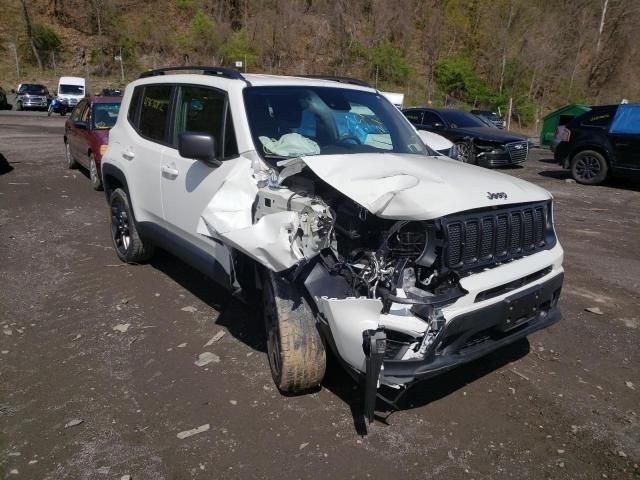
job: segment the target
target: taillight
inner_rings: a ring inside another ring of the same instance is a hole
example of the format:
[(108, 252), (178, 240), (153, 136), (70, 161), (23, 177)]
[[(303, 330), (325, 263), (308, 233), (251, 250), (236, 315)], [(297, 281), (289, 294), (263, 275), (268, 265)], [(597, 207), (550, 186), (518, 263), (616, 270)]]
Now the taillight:
[(570, 138), (571, 132), (566, 126), (565, 128), (562, 135), (562, 141), (565, 142), (569, 142)]

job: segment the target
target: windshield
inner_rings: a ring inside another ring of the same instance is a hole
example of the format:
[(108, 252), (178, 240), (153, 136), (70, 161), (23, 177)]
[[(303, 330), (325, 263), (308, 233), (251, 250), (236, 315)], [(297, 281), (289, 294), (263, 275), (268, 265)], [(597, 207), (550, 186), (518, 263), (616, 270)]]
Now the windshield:
[(31, 84), (27, 84), (21, 86), (18, 91), (18, 94), (41, 95), (46, 95), (46, 89), (43, 85)]
[(245, 107), (254, 142), (259, 153), (267, 158), (285, 158), (306, 155), (319, 155), (392, 152), (425, 155), (435, 155), (423, 143), (398, 109), (382, 96), (376, 93), (350, 89), (323, 87), (251, 87), (244, 90)]
[(93, 117), (93, 129), (110, 129), (115, 125), (120, 107), (120, 103), (98, 103), (94, 104)]
[(59, 87), (59, 94), (78, 95), (83, 95), (84, 93), (84, 87), (79, 85), (72, 85), (60, 84)]
[(446, 119), (452, 128), (465, 128), (482, 127), (486, 127), (487, 125), (477, 117), (469, 113), (461, 111), (452, 110), (448, 111), (442, 111), (440, 112)]

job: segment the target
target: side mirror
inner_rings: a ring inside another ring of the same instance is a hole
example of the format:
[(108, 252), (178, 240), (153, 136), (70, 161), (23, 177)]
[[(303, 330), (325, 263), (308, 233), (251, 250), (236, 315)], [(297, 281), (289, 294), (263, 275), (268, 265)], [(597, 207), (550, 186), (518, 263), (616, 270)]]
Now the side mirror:
[(221, 162), (215, 158), (215, 139), (209, 134), (201, 132), (193, 132), (187, 131), (180, 134), (178, 140), (178, 150), (180, 155), (185, 158), (196, 159), (213, 166), (220, 166)]
[(80, 121), (76, 121), (74, 124), (75, 127), (80, 129), (84, 129), (86, 130), (88, 126), (87, 123), (88, 122)]

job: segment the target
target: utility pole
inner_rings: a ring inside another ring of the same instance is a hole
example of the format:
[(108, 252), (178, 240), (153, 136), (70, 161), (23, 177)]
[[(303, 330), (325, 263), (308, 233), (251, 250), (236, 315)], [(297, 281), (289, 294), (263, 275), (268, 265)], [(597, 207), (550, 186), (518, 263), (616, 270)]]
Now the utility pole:
[(507, 118), (507, 131), (510, 131), (510, 126), (512, 113), (513, 99), (514, 98), (510, 97), (509, 102)]
[(15, 56), (16, 68), (18, 79), (19, 81), (20, 79), (20, 72), (19, 59), (17, 49), (17, 45), (14, 43), (9, 44), (13, 47), (14, 54)]
[(124, 83), (125, 79), (123, 64), (122, 51), (122, 47), (120, 47), (119, 50), (119, 58), (121, 73), (121, 82)]

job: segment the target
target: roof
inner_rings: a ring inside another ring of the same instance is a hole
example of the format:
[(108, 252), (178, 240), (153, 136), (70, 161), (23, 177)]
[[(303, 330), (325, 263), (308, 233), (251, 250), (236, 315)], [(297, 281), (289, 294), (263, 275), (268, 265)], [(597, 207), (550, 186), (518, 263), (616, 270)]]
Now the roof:
[(542, 120), (546, 120), (547, 118), (559, 115), (569, 111), (574, 111), (576, 110), (584, 112), (589, 111), (592, 107), (588, 105), (584, 104), (580, 104), (576, 103), (577, 104), (572, 104), (566, 105), (546, 115)]
[(337, 80), (329, 80), (322, 78), (317, 78), (302, 76), (293, 76), (258, 74), (244, 74), (238, 75), (238, 78), (231, 78), (225, 75), (210, 75), (195, 73), (172, 73), (168, 68), (165, 73), (158, 75), (148, 75), (152, 72), (144, 72), (142, 77), (134, 82), (136, 84), (159, 83), (187, 83), (218, 86), (222, 86), (228, 89), (249, 86), (298, 86), (321, 87), (336, 87), (347, 89), (375, 92), (374, 88), (351, 83), (346, 83), (342, 81), (338, 81), (339, 77), (335, 77)]
[(122, 97), (118, 96), (101, 96), (95, 95), (97, 96), (93, 96), (89, 97), (89, 101), (92, 103), (111, 104), (117, 103), (121, 103), (122, 99)]

